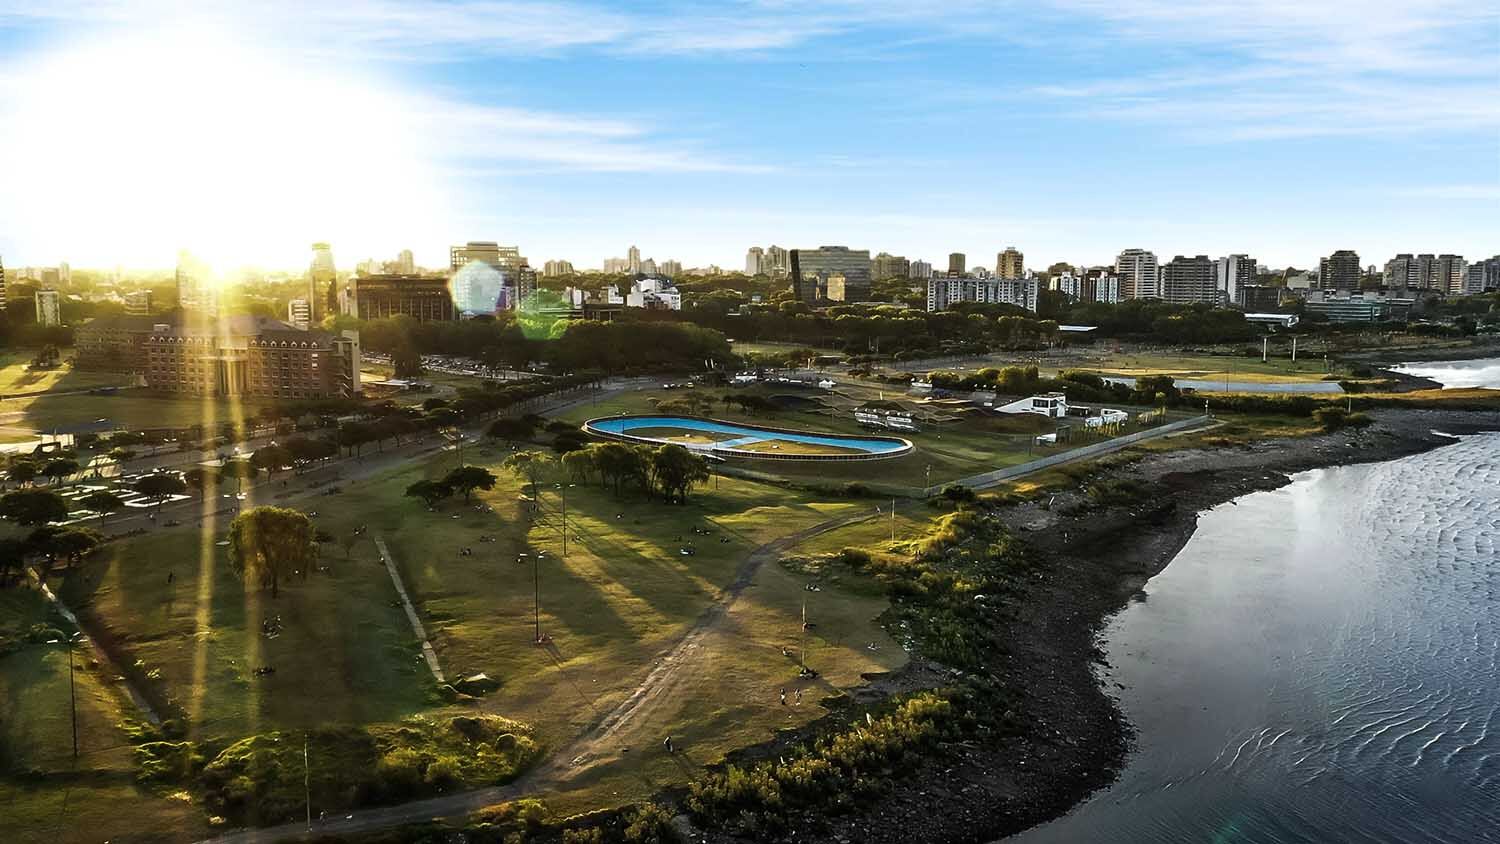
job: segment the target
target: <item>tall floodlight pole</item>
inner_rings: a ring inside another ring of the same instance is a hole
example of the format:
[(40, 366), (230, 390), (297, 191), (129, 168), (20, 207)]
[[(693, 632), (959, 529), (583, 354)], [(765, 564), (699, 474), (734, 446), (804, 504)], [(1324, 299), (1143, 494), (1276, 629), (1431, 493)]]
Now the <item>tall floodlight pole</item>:
[(76, 699), (76, 690), (74, 674), (74, 644), (79, 634), (75, 633), (67, 639), (69, 671), (70, 706), (72, 734), (72, 753), (74, 760), (78, 758), (79, 753), (78, 730)]

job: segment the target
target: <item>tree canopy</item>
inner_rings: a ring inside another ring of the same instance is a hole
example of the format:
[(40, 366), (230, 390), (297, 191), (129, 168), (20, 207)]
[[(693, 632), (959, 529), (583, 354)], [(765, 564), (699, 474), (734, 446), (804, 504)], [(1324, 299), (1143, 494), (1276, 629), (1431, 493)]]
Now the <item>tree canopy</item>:
[(0, 516), (23, 526), (35, 526), (65, 520), (69, 512), (65, 500), (56, 493), (46, 489), (23, 489), (8, 493), (0, 498)]
[(250, 508), (236, 517), (231, 524), (229, 534), (229, 558), (234, 571), (244, 578), (257, 580), (262, 589), (269, 588), (273, 599), (279, 596), (279, 583), (294, 571), (306, 572), (316, 559), (315, 532), (307, 516), (296, 510), (270, 506)]

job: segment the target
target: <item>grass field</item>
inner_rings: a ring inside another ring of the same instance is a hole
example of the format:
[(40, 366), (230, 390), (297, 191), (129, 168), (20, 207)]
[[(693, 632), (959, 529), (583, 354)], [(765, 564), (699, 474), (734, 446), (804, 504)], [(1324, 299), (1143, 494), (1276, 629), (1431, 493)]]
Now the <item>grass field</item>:
[[(33, 350), (0, 351), (0, 396), (43, 391), (88, 389), (110, 386), (124, 386), (133, 383), (132, 377), (125, 373), (77, 371), (68, 365), (50, 370), (30, 370), (27, 365), (35, 355)], [(66, 360), (72, 356), (73, 349), (61, 349), (61, 359)]]
[[(518, 481), (499, 468), (504, 452), (483, 445), (467, 452), (469, 462), (488, 466), (501, 478), (494, 490), (442, 503), (434, 513), (401, 493), (414, 480), (447, 472), (455, 458), (444, 456), (348, 486), (346, 493), (301, 501), (319, 528), (340, 539), (364, 524), (388, 542), (449, 678), (483, 671), (502, 685), (473, 706), (530, 724), (551, 749), (563, 745), (634, 690), (662, 652), (718, 597), (753, 547), (819, 522), (872, 508), (870, 502), (816, 501), (805, 493), (727, 477), (696, 491), (686, 505), (665, 505), (628, 492), (619, 499), (595, 484), (568, 487), (568, 555), (561, 553), (561, 489), (546, 488), (535, 514)], [(192, 522), (111, 545), (66, 578), (61, 594), (147, 671), (188, 715), (190, 736), (218, 740), (327, 723), (388, 723), (414, 713), (453, 711), (438, 693), (370, 536), (360, 537), (347, 558), (339, 542), (322, 545), (322, 569), (286, 583), (279, 598), (244, 587), (228, 568), (221, 521), (200, 532)], [(705, 647), (703, 670), (619, 736), (618, 751), (593, 763), (565, 799), (574, 805), (596, 807), (642, 795), (656, 785), (685, 781), (695, 765), (822, 714), (819, 698), (861, 682), (860, 674), (900, 666), (905, 656), (874, 622), (886, 603), (872, 593), (806, 592), (801, 581), (770, 563), (761, 572)], [(0, 691), (25, 690), (40, 711), (55, 691), (55, 659), (40, 651), (0, 659)], [(801, 706), (779, 706), (776, 689), (795, 691), (795, 668), (779, 648), (798, 644), (803, 597), (820, 624), (806, 646), (822, 675)], [(74, 788), (70, 801), (101, 807), (131, 796), (128, 756), (110, 760), (108, 781)], [(0, 795), (38, 817), (57, 805), (56, 792), (5, 780)], [(5, 741), (22, 765), (57, 743), (54, 720)], [(127, 744), (116, 723), (129, 709), (119, 705), (94, 719), (101, 743)], [(551, 639), (547, 647), (533, 645), (533, 566), (540, 559), (541, 627)], [(118, 824), (102, 821), (94, 831), (130, 830), (149, 813), (170, 817), (149, 799)], [(687, 751), (677, 759), (627, 750), (657, 744), (668, 733)], [(261, 635), (263, 620), (280, 617), (279, 635)], [(174, 799), (172, 809), (192, 816), (198, 809)], [(254, 676), (260, 665), (277, 669), (271, 677)], [(182, 828), (201, 831), (201, 817)], [(12, 588), (4, 597), (35, 594)]]
[(254, 418), (263, 405), (255, 400), (244, 399), (232, 401), (150, 394), (143, 391), (132, 390), (115, 394), (48, 395), (0, 400), (0, 436), (11, 442), (34, 439), (33, 431), (47, 432), (54, 428), (89, 423), (106, 418), (120, 428), (131, 429), (172, 427), (181, 428), (199, 424), (213, 424)]
[[(1134, 377), (1163, 374), (1181, 378), (1266, 383), (1291, 382), (1313, 382), (1323, 380), (1330, 372), (1322, 356), (1307, 355), (1295, 362), (1286, 357), (1274, 357), (1263, 363), (1259, 357), (1222, 355), (1143, 353), (1103, 353), (1090, 354), (1083, 360), (1072, 362), (1060, 368), (1079, 368), (1122, 377)], [(1331, 373), (1338, 375), (1348, 373), (1335, 366)]]
[[(99, 841), (101, 829), (135, 830), (111, 840), (143, 842), (154, 840), (154, 829), (173, 828), (192, 838), (206, 830), (200, 811), (189, 802), (138, 788), (128, 740), (119, 724), (135, 715), (123, 692), (112, 682), (112, 674), (80, 646), (73, 652), (79, 735), (79, 759), (73, 760), (67, 647), (34, 641), (0, 657), (0, 702), (5, 717), (0, 722), (0, 838), (20, 844), (81, 844)], [(65, 629), (65, 624), (34, 589), (16, 586), (0, 591), (0, 639), (13, 638), (36, 623)]]

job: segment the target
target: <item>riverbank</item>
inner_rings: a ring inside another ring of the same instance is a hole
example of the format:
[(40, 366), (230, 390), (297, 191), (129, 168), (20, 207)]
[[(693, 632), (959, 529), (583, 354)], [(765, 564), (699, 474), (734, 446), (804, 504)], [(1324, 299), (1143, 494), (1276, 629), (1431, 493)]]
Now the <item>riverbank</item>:
[[(1461, 434), (1500, 428), (1500, 420), (1471, 413), (1418, 410), (1376, 410), (1371, 428), (1285, 440), (1266, 440), (1239, 447), (1149, 453), (1132, 462), (1097, 471), (1073, 489), (1049, 498), (998, 508), (997, 517), (1024, 540), (1037, 561), (1035, 575), (1019, 594), (1010, 595), (991, 635), (994, 657), (986, 670), (1020, 728), (984, 742), (965, 742), (900, 773), (874, 810), (846, 816), (794, 818), (791, 829), (775, 839), (851, 842), (984, 841), (1000, 838), (1061, 815), (1084, 798), (1113, 781), (1129, 754), (1133, 731), (1094, 668), (1104, 660), (1098, 638), (1104, 622), (1170, 562), (1193, 534), (1200, 513), (1252, 492), (1283, 487), (1293, 474), (1315, 468), (1400, 458), (1453, 442), (1433, 430)], [(947, 675), (931, 664), (917, 659), (901, 676), (882, 679), (881, 689), (908, 689)], [(1110, 482), (1132, 490), (1127, 502), (1100, 507), (1083, 488)], [(736, 839), (711, 832), (704, 840), (728, 842)]]

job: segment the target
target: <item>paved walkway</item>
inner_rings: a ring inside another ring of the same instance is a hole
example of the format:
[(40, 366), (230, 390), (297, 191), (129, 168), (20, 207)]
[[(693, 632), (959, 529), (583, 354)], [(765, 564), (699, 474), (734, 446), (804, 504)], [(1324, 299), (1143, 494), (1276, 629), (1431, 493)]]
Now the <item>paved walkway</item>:
[(957, 485), (977, 490), (986, 489), (1047, 468), (1094, 457), (1120, 450), (1145, 441), (1171, 435), (1189, 429), (1205, 425), (1212, 421), (1212, 417), (1199, 416), (1162, 425), (1148, 430), (1126, 435), (1013, 466), (956, 480), (950, 483), (926, 488), (923, 493), (929, 497), (939, 494), (946, 486)]
[(441, 685), (447, 682), (434, 650), (400, 576), (392, 555), (389, 551), (383, 539), (378, 536), (372, 536), (373, 540), (401, 601), (405, 612), (415, 634), (421, 643), (423, 656), (435, 680)]

